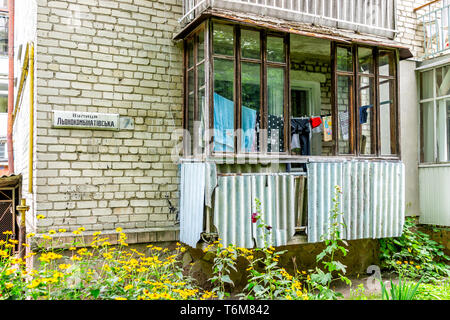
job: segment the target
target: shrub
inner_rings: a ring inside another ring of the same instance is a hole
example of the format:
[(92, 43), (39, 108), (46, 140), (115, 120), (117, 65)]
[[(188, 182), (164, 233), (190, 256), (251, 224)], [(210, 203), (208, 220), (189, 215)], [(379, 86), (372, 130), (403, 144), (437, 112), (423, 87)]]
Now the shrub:
[(397, 238), (387, 238), (379, 240), (380, 246), (380, 255), (381, 269), (389, 271), (393, 271), (405, 277), (417, 279), (423, 277), (423, 282), (429, 282), (436, 281), (444, 277), (450, 276), (450, 268), (446, 263), (450, 258), (443, 253), (443, 246), (431, 239), (430, 236), (420, 231), (416, 230), (416, 225), (413, 217), (406, 217), (402, 235)]

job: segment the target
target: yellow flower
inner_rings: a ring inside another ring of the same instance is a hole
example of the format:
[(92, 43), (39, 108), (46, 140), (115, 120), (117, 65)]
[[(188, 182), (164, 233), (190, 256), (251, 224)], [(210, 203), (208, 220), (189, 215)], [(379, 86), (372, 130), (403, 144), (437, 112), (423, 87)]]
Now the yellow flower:
[(51, 240), (53, 238), (48, 235), (44, 234), (42, 237), (47, 240)]
[(79, 235), (82, 233), (78, 230), (74, 230), (72, 233), (75, 235)]
[(71, 260), (76, 261), (80, 261), (83, 259), (79, 256), (75, 255), (71, 257)]
[(121, 227), (117, 227), (119, 228), (116, 228), (116, 232), (122, 232), (123, 229)]
[(416, 265), (416, 269), (420, 270), (418, 269), (422, 268), (418, 265)]
[(116, 297), (115, 300), (127, 300), (127, 298), (121, 297)]
[(6, 289), (9, 289), (13, 287), (14, 285), (11, 283), (6, 283), (5, 285)]
[(130, 284), (126, 286), (125, 285), (124, 290), (126, 290), (126, 291), (131, 289), (132, 287), (133, 289), (133, 285)]
[(6, 231), (2, 233), (5, 235), (12, 235), (12, 231)]
[(36, 218), (39, 219), (45, 219), (45, 216), (44, 216), (40, 214), (41, 215), (37, 215)]
[(59, 267), (61, 270), (65, 270), (69, 268), (70, 268), (71, 265), (69, 264), (60, 264)]
[(57, 232), (54, 230), (49, 230), (49, 234), (54, 234)]
[(415, 263), (412, 261), (410, 261), (411, 266), (413, 264)]
[(28, 233), (26, 236), (26, 238), (30, 238), (36, 235), (34, 234), (36, 233)]
[(401, 261), (397, 261), (397, 262), (395, 263), (399, 265), (403, 263)]
[(86, 230), (85, 229), (84, 227), (81, 227), (77, 229), (82, 232)]
[(62, 233), (66, 232), (66, 229), (59, 229), (58, 232)]

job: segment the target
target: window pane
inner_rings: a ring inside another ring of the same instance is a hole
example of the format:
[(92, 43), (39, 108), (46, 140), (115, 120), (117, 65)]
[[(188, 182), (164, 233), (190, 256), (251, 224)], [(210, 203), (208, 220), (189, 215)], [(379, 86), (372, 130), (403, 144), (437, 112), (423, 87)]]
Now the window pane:
[(255, 152), (260, 151), (258, 135), (260, 126), (261, 90), (261, 65), (252, 63), (242, 63), (242, 112), (241, 116), (242, 120), (242, 127), (241, 150), (243, 152)]
[(0, 16), (0, 55), (7, 55), (8, 53), (8, 28), (9, 18), (7, 15), (4, 15)]
[(397, 124), (395, 108), (394, 101), (395, 87), (394, 80), (380, 79), (379, 91), (380, 111), (380, 133), (381, 155), (392, 155), (397, 154), (397, 150), (396, 146), (397, 142), (396, 132)]
[(198, 85), (199, 88), (203, 87), (205, 84), (205, 64), (203, 63), (199, 65), (198, 65), (197, 69)]
[(267, 38), (267, 58), (269, 61), (276, 62), (285, 62), (284, 38), (269, 36)]
[(234, 152), (234, 113), (235, 109), (234, 102), (234, 61), (215, 58), (214, 61), (214, 140), (214, 152)]
[(193, 154), (193, 144), (194, 124), (194, 95), (193, 93), (188, 95), (188, 129), (188, 136), (186, 137), (185, 154), (187, 156), (189, 156)]
[(369, 74), (373, 74), (374, 73), (373, 66), (374, 66), (373, 61), (373, 50), (370, 48), (359, 47), (358, 50), (358, 62), (359, 68), (358, 72), (363, 73)]
[(5, 160), (6, 158), (6, 153), (7, 155), (6, 148), (6, 141), (4, 140), (0, 140), (0, 160)]
[(205, 48), (204, 29), (197, 34), (197, 40), (198, 44), (197, 51), (197, 62), (201, 62), (205, 57)]
[(255, 31), (242, 29), (241, 32), (241, 47), (242, 57), (245, 58), (260, 59), (261, 57), (260, 44), (260, 33), (259, 31)]
[(337, 47), (337, 70), (340, 71), (344, 71), (351, 72), (353, 71), (353, 67), (352, 48), (350, 47)]
[(384, 76), (393, 76), (395, 75), (394, 54), (393, 52), (385, 51), (381, 51), (379, 54), (379, 60), (378, 58), (379, 64), (379, 75)]
[(187, 43), (187, 46), (188, 68), (191, 68), (194, 64), (194, 42), (193, 40), (189, 40)]
[(267, 84), (268, 90), (267, 94), (268, 104), (268, 152), (284, 152), (284, 76), (284, 69), (280, 68), (273, 68), (269, 67), (267, 70)]
[(420, 99), (424, 99), (433, 98), (433, 72), (431, 69), (430, 71), (422, 72), (420, 75), (420, 81), (421, 85), (420, 90)]
[(421, 162), (434, 162), (434, 128), (435, 124), (433, 110), (433, 102), (429, 102), (427, 103), (422, 103), (420, 112), (421, 116), (420, 118), (421, 132)]
[[(5, 96), (0, 96), (0, 113), (7, 113), (8, 111), (8, 99), (7, 95)], [(7, 88), (6, 89), (7, 91)]]
[(449, 153), (450, 155), (449, 141), (450, 127), (449, 129), (450, 111), (450, 98), (445, 100), (439, 100), (437, 103), (437, 145), (438, 161), (441, 162), (450, 161)]
[(350, 121), (351, 115), (351, 109), (353, 96), (352, 83), (352, 78), (348, 76), (338, 76), (337, 100), (338, 108), (338, 117), (337, 121), (338, 127), (338, 147), (339, 145), (338, 154), (347, 154), (351, 153), (350, 135), (351, 131)]
[(360, 130), (359, 135), (359, 150), (360, 154), (365, 155), (376, 154), (376, 149), (375, 132), (376, 132), (374, 116), (375, 112), (374, 103), (374, 79), (369, 77), (360, 77), (359, 98), (360, 104), (358, 107), (358, 111)]
[(214, 54), (218, 54), (232, 56), (234, 55), (234, 27), (230, 25), (226, 25), (222, 24), (214, 23), (213, 28), (213, 46)]
[(438, 68), (436, 70), (436, 95), (439, 96), (443, 96), (450, 95), (450, 66), (444, 66), (446, 67)]
[(205, 88), (201, 88), (198, 92), (198, 110), (197, 119), (198, 119), (195, 126), (196, 128), (196, 133), (197, 133), (195, 138), (199, 147), (199, 152), (202, 154), (205, 148), (205, 141), (204, 137), (205, 131), (205, 119), (204, 117), (206, 105), (205, 102)]

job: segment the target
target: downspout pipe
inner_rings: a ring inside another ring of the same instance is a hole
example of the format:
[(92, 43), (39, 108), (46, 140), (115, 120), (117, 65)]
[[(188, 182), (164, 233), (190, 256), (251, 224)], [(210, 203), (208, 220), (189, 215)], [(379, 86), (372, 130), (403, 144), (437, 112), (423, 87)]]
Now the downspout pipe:
[(14, 11), (15, 5), (14, 0), (9, 0), (8, 3), (9, 18), (8, 39), (8, 48), (9, 64), (8, 81), (9, 79), (8, 88), (8, 114), (7, 137), (8, 163), (9, 174), (13, 174), (15, 170), (14, 169), (14, 163), (13, 140), (13, 120), (14, 98), (14, 15), (15, 17)]

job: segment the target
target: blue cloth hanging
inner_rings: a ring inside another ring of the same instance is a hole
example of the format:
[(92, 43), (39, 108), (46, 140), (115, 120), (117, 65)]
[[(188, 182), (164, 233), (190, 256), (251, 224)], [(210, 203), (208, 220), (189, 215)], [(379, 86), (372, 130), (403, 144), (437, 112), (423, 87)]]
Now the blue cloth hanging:
[[(214, 152), (234, 152), (234, 102), (214, 92)], [(255, 151), (256, 123), (256, 119), (257, 115), (256, 110), (243, 106), (242, 109), (242, 127), (243, 133), (242, 140), (243, 151), (248, 152)]]

